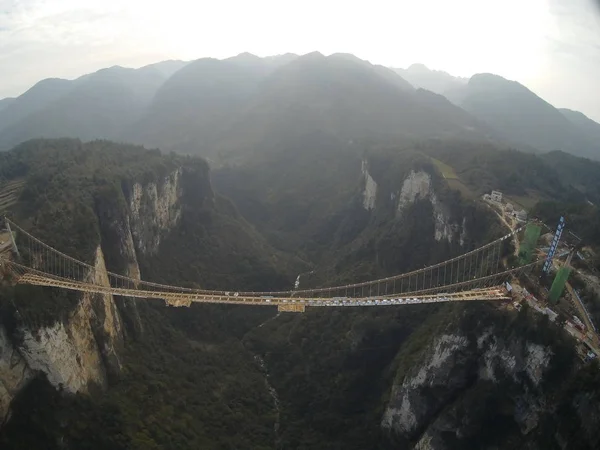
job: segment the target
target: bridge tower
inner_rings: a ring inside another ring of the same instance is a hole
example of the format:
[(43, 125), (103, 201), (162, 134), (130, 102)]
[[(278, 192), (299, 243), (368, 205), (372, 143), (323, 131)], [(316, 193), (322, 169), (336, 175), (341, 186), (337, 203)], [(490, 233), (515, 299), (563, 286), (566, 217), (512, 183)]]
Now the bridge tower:
[(554, 236), (549, 249), (545, 263), (543, 267), (543, 272), (547, 274), (552, 266), (552, 261), (562, 234), (563, 230), (565, 226), (565, 222), (564, 217), (561, 216)]
[(519, 252), (519, 260), (522, 265), (529, 264), (533, 257), (534, 251), (537, 245), (538, 240), (541, 234), (541, 228), (538, 224), (534, 223), (528, 223), (525, 230), (523, 243), (521, 245)]

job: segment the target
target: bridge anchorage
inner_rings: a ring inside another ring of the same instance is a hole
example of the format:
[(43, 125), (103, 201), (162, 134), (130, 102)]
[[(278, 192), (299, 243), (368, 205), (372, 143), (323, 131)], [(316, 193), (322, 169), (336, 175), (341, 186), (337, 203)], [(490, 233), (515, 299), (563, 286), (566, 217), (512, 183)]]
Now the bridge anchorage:
[(543, 259), (506, 270), (502, 262), (506, 240), (514, 239), (523, 227), (483, 246), (451, 259), (414, 271), (375, 280), (345, 285), (311, 289), (264, 292), (238, 292), (196, 289), (160, 284), (131, 278), (99, 269), (56, 250), (27, 232), (9, 219), (4, 219), (11, 236), (14, 250), (12, 255), (6, 251), (0, 254), (0, 266), (14, 277), (17, 283), (53, 287), (78, 291), (147, 299), (153, 298), (162, 299), (170, 306), (189, 306), (194, 303), (242, 304), (268, 306), (277, 306), (280, 312), (304, 312), (307, 307), (387, 306), (460, 301), (489, 300), (496, 301), (510, 299), (505, 283), (511, 279), (544, 263)]

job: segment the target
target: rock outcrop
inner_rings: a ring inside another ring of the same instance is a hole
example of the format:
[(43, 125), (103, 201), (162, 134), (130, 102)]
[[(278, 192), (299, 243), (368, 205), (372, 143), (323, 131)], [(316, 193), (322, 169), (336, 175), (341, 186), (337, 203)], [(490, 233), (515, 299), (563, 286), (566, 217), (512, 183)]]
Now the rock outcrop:
[(435, 192), (433, 185), (432, 178), (430, 174), (422, 170), (416, 171), (412, 169), (404, 180), (400, 192), (396, 194), (392, 193), (391, 200), (398, 199), (397, 203), (396, 214), (397, 218), (401, 219), (404, 211), (412, 204), (419, 200), (426, 200), (430, 201), (433, 209), (434, 229), (434, 236), (436, 241), (446, 240), (450, 243), (456, 241), (463, 245), (466, 233), (466, 224), (464, 219), (459, 224), (453, 221), (448, 210), (439, 199)]
[(19, 351), (10, 340), (4, 327), (0, 326), (0, 425), (4, 422), (9, 411), (9, 407), (12, 400), (16, 395), (27, 383), (33, 376), (33, 372)]
[[(44, 373), (51, 384), (68, 392), (86, 392), (91, 383), (102, 387), (106, 385), (111, 376), (117, 376), (121, 368), (119, 353), (127, 335), (138, 336), (144, 331), (135, 299), (121, 298), (115, 299), (112, 295), (83, 293), (76, 307), (69, 313), (68, 318), (40, 328), (32, 328), (22, 325), (16, 330), (17, 339), (10, 339), (5, 329), (0, 328), (0, 423), (8, 415), (10, 402), (23, 386), (39, 372)], [(122, 192), (115, 192), (97, 199), (95, 205), (101, 232), (101, 241), (96, 250), (95, 259), (95, 270), (89, 275), (97, 277), (94, 282), (109, 285), (107, 269), (135, 279), (140, 279), (139, 256), (156, 252), (163, 236), (176, 226), (182, 214), (181, 198), (183, 193), (182, 180), (183, 169), (179, 167), (161, 180), (134, 183)], [(120, 195), (126, 201), (118, 203)]]
[(157, 252), (160, 243), (162, 234), (174, 227), (179, 221), (181, 214), (181, 198), (183, 191), (181, 183), (182, 169), (178, 168), (163, 179), (156, 182), (140, 183), (135, 183), (130, 190), (131, 194), (128, 200), (129, 205), (131, 234), (136, 248), (143, 254)]
[(478, 419), (476, 411), (482, 406), (470, 403), (472, 398), (478, 402), (491, 401), (497, 416), (499, 408), (522, 434), (526, 435), (536, 428), (540, 419), (540, 412), (546, 409), (546, 399), (541, 384), (551, 364), (554, 353), (551, 347), (523, 339), (506, 339), (501, 331), (491, 326), (477, 334), (469, 336), (460, 332), (439, 334), (420, 354), (419, 362), (406, 370), (392, 387), (390, 398), (381, 421), (381, 426), (397, 439), (407, 444), (412, 441), (414, 449), (444, 450), (448, 442), (458, 442), (470, 433)]
[(364, 209), (369, 211), (375, 208), (377, 192), (377, 184), (370, 174), (368, 170), (368, 162), (363, 159), (361, 169), (365, 184), (364, 189), (362, 194), (363, 200), (362, 204)]

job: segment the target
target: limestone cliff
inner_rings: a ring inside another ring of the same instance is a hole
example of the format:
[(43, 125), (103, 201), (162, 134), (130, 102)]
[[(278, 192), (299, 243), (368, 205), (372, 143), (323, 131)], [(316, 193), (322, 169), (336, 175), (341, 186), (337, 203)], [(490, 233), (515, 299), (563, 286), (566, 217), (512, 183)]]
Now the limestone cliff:
[(182, 169), (178, 168), (162, 180), (152, 181), (145, 184), (141, 183), (134, 183), (130, 190), (128, 201), (130, 216), (130, 228), (133, 241), (137, 249), (143, 254), (156, 252), (159, 246), (162, 234), (166, 232), (177, 224), (181, 215), (181, 198), (183, 190), (181, 183)]
[(0, 326), (0, 424), (4, 421), (9, 410), (10, 403), (15, 396), (27, 383), (33, 377), (33, 373), (25, 360), (18, 350), (11, 342), (4, 327)]
[[(142, 334), (142, 325), (135, 299), (118, 298), (108, 295), (84, 293), (66, 319), (59, 320), (49, 326), (33, 328), (21, 323), (11, 340), (5, 329), (0, 328), (0, 423), (7, 416), (10, 402), (23, 386), (37, 373), (44, 373), (52, 385), (68, 392), (86, 392), (91, 383), (102, 387), (106, 385), (111, 376), (117, 376), (121, 368), (119, 353), (127, 336), (135, 337)], [(156, 252), (163, 236), (177, 224), (181, 215), (182, 177), (183, 169), (178, 168), (162, 179), (136, 182), (122, 186), (122, 190), (111, 188), (96, 196), (95, 209), (101, 234), (100, 241), (95, 254), (95, 282), (108, 285), (107, 269), (136, 279), (140, 279), (139, 256)]]
[[(515, 442), (536, 444), (531, 448), (538, 448), (539, 436), (545, 434), (539, 427), (547, 423), (547, 414), (555, 408), (549, 404), (556, 399), (560, 386), (558, 378), (567, 378), (575, 366), (566, 356), (564, 348), (552, 341), (540, 339), (533, 333), (523, 332), (527, 326), (524, 321), (518, 327), (512, 322), (505, 326), (473, 321), (468, 328), (459, 320), (427, 338), (429, 342), (411, 360), (416, 363), (401, 367), (395, 382), (381, 420), (381, 426), (401, 448), (440, 450), (452, 448), (494, 448), (495, 443)], [(544, 334), (541, 326), (536, 333)], [(471, 447), (475, 441), (481, 447)], [(488, 420), (496, 421), (493, 428)], [(406, 353), (399, 358), (407, 358)]]
[[(103, 386), (107, 384), (107, 373), (118, 373), (120, 369), (118, 351), (123, 342), (121, 319), (119, 315), (112, 295), (83, 293), (79, 302), (66, 321), (59, 321), (50, 326), (34, 329), (24, 324), (20, 325), (16, 331), (17, 343), (8, 339), (5, 330), (0, 330), (1, 351), (4, 370), (0, 369), (0, 385), (4, 386), (0, 403), (0, 417), (5, 417), (10, 402), (19, 389), (38, 371), (44, 373), (52, 385), (62, 388), (69, 392), (85, 391), (90, 382)], [(108, 285), (108, 279), (102, 250), (98, 246), (95, 261), (95, 282)]]
[(466, 231), (466, 226), (464, 218), (460, 221), (453, 220), (449, 208), (444, 205), (439, 199), (434, 189), (431, 175), (423, 170), (412, 170), (404, 180), (400, 192), (396, 193), (392, 193), (392, 199), (398, 198), (397, 205), (397, 217), (401, 219), (404, 210), (413, 203), (418, 200), (427, 200), (431, 202), (435, 227), (434, 234), (436, 241), (446, 240), (450, 243), (456, 241), (463, 245)]
[(364, 189), (362, 194), (363, 200), (363, 208), (366, 210), (371, 210), (375, 208), (375, 205), (377, 193), (377, 184), (370, 174), (368, 170), (368, 165), (367, 161), (363, 160), (361, 167), (362, 175), (364, 179)]
[[(156, 180), (139, 181), (123, 186), (121, 190), (110, 193), (97, 199), (95, 207), (102, 236), (102, 247), (107, 257), (107, 266), (110, 271), (140, 280), (139, 258), (156, 252), (162, 239), (179, 221), (182, 211), (183, 180), (184, 168), (177, 168), (167, 175)], [(139, 337), (144, 332), (138, 309), (136, 300), (132, 298), (122, 298), (118, 303), (125, 326), (125, 332), (134, 337)]]
[[(431, 441), (440, 425), (436, 420), (427, 424), (457, 393), (467, 388), (472, 383), (470, 370), (476, 365), (479, 380), (497, 382), (498, 376), (506, 376), (519, 383), (520, 374), (525, 373), (534, 387), (538, 385), (552, 357), (552, 349), (527, 341), (524, 350), (520, 342), (507, 342), (498, 335), (498, 330), (489, 330), (478, 338), (476, 348), (469, 348), (469, 337), (459, 334), (443, 334), (437, 337), (428, 348), (419, 364), (414, 366), (400, 384), (396, 384), (393, 388), (390, 401), (385, 411), (381, 426), (412, 438), (425, 426), (428, 430), (421, 440)], [(514, 410), (514, 419), (521, 424), (524, 432), (535, 426), (537, 418), (534, 410), (540, 406), (528, 401), (528, 411)], [(430, 390), (436, 390), (437, 396), (431, 397)]]

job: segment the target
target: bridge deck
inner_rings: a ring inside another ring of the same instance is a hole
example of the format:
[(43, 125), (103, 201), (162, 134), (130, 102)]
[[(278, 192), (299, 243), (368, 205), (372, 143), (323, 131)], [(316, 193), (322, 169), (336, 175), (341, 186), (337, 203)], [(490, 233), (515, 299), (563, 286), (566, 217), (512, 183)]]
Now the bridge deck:
[(283, 311), (303, 311), (306, 306), (316, 307), (337, 306), (377, 306), (431, 303), (454, 301), (492, 300), (506, 300), (510, 298), (503, 287), (496, 287), (458, 292), (425, 295), (416, 293), (402, 296), (397, 295), (355, 298), (345, 297), (274, 297), (262, 296), (205, 294), (181, 292), (166, 292), (146, 290), (119, 288), (45, 277), (39, 275), (28, 273), (19, 278), (18, 283), (61, 288), (84, 292), (117, 295), (126, 297), (163, 299), (169, 306), (189, 306), (193, 303), (243, 304), (269, 306), (277, 305)]

